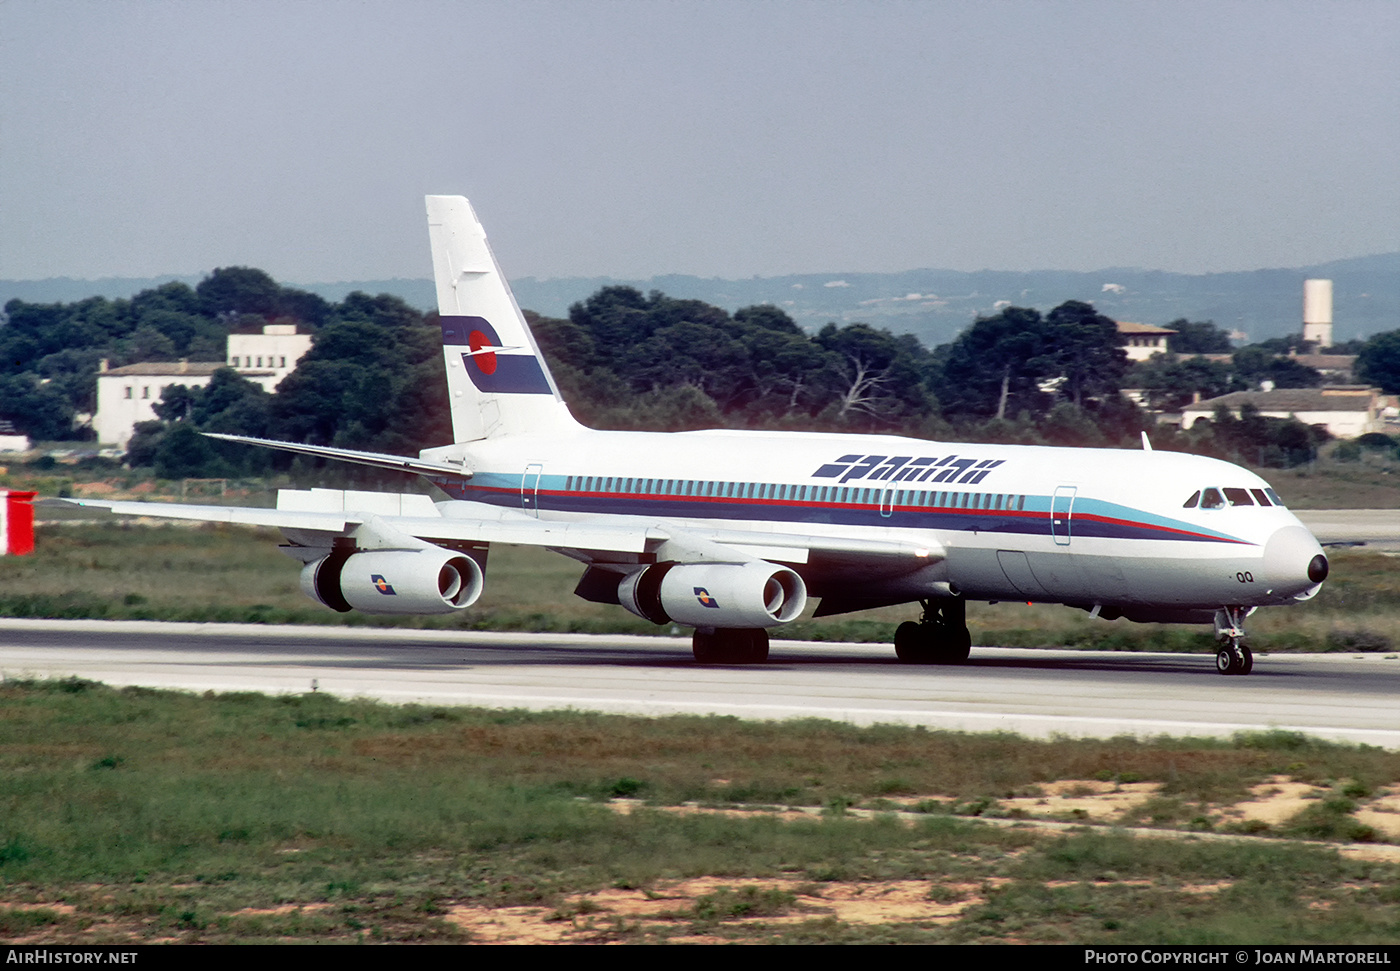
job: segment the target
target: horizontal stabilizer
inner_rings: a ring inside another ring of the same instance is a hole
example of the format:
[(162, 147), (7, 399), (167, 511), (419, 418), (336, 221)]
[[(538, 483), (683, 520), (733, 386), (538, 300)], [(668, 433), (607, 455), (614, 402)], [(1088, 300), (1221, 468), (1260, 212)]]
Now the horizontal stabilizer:
[(360, 523), (367, 517), (328, 512), (314, 512), (243, 507), (199, 505), (157, 502), (98, 500), (82, 498), (61, 498), (51, 502), (103, 510), (122, 515), (272, 527), (288, 529), (306, 529), (338, 534)]
[(325, 446), (318, 446), (219, 433), (205, 432), (206, 437), (238, 443), (257, 445), (306, 455), (322, 457), (382, 468), (427, 475), (451, 475), (459, 477), (470, 477), (471, 473), (465, 466), (382, 453), (368, 452)]

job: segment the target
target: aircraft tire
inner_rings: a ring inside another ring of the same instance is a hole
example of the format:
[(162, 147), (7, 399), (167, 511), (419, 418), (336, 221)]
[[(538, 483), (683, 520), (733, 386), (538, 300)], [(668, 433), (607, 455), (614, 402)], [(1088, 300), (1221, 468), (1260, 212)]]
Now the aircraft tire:
[(696, 628), (692, 636), (692, 650), (695, 661), (700, 664), (709, 664), (722, 663), (721, 650), (716, 629), (705, 630)]
[(762, 663), (768, 659), (769, 643), (768, 631), (761, 629), (696, 629), (692, 638), (692, 650), (695, 661), (701, 664), (739, 664)]
[(894, 639), (895, 654), (900, 662), (911, 664), (926, 664), (936, 661), (934, 646), (935, 642), (924, 625), (913, 621), (906, 621), (897, 627)]
[(965, 663), (970, 656), (971, 640), (970, 631), (966, 628), (946, 628), (938, 640), (937, 662), (945, 664), (958, 664)]
[(1221, 647), (1218, 652), (1216, 658), (1217, 671), (1223, 675), (1246, 675), (1252, 671), (1253, 663), (1252, 651), (1244, 644), (1228, 644)]
[(747, 656), (744, 663), (757, 664), (767, 662), (769, 654), (769, 632), (764, 629), (754, 629), (744, 632), (749, 635), (749, 642), (747, 648)]

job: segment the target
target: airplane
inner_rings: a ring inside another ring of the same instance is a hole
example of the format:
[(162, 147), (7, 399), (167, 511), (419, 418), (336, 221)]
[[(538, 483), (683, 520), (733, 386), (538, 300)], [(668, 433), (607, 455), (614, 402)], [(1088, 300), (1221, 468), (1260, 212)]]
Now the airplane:
[(693, 628), (692, 651), (697, 663), (755, 664), (769, 657), (769, 632), (797, 619), (814, 597), (817, 617), (897, 604), (920, 604), (921, 618), (897, 626), (895, 656), (906, 663), (961, 663), (970, 657), (967, 601), (1063, 603), (1108, 620), (1215, 624), (1218, 672), (1243, 676), (1254, 667), (1243, 620), (1258, 607), (1292, 604), (1315, 597), (1330, 569), (1319, 544), (1262, 477), (1225, 461), (1176, 452), (1122, 450), (937, 442), (882, 435), (717, 430), (670, 433), (599, 431), (580, 425), (565, 404), (469, 203), (462, 196), (426, 196), (454, 442), (412, 457), (220, 434), (211, 437), (418, 474), (451, 497), (331, 490), (280, 490), (275, 510), (81, 499), (67, 501), (116, 513), (277, 527), (285, 540), (282, 549), (302, 563), (301, 589), (331, 610), (389, 614), (449, 614), (470, 608), (484, 588), (488, 551), (493, 544), (520, 544), (558, 551), (584, 565), (576, 596), (619, 606), (649, 621)]

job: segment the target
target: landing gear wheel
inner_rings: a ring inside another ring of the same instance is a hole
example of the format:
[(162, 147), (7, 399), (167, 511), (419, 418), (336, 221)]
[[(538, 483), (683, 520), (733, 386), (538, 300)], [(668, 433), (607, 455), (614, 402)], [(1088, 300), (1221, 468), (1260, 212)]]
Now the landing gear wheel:
[(934, 663), (933, 641), (925, 630), (925, 625), (911, 621), (900, 623), (895, 632), (894, 645), (897, 658), (904, 663)]
[(895, 631), (894, 645), (897, 658), (903, 663), (920, 664), (958, 664), (966, 661), (970, 653), (971, 637), (965, 623), (965, 602), (958, 600), (949, 602), (923, 601), (924, 617), (918, 622), (903, 622)]
[(1252, 651), (1242, 643), (1233, 643), (1222, 646), (1217, 654), (1216, 662), (1218, 672), (1224, 675), (1246, 675), (1252, 671), (1253, 663)]
[(696, 629), (693, 635), (692, 648), (696, 662), (702, 664), (749, 664), (766, 662), (769, 652), (769, 637), (766, 629)]
[(971, 640), (970, 631), (964, 626), (963, 628), (950, 629), (946, 632), (940, 654), (940, 663), (953, 664), (958, 664), (966, 662), (970, 656)]
[(746, 646), (743, 650), (743, 656), (739, 663), (757, 664), (767, 662), (769, 654), (769, 632), (765, 629), (754, 629), (735, 633), (748, 634), (748, 641)]
[(1252, 671), (1253, 663), (1252, 652), (1244, 642), (1245, 632), (1243, 628), (1243, 620), (1251, 610), (1245, 608), (1227, 606), (1216, 612), (1215, 622), (1216, 634), (1221, 644), (1216, 659), (1217, 671), (1224, 675), (1247, 675)]

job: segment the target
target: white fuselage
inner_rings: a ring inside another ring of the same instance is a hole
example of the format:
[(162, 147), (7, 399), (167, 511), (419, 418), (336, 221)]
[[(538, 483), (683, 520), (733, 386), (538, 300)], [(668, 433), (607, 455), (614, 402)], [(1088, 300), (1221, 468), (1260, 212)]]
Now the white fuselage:
[[(887, 572), (828, 556), (793, 564), (815, 595), (874, 605), (956, 594), (977, 600), (1011, 599), (1103, 606), (1137, 619), (1188, 619), (1166, 614), (1294, 602), (1316, 591), (1308, 566), (1322, 550), (1293, 514), (1275, 502), (1260, 476), (1223, 461), (1175, 452), (942, 443), (887, 436), (729, 431), (677, 433), (608, 432), (580, 429), (558, 436), (513, 435), (467, 444), (463, 456), (474, 474), (466, 481), (439, 480), (454, 497), (522, 511), (543, 520), (581, 520), (751, 532), (759, 544), (764, 533), (897, 540), (941, 552), (914, 570), (904, 561)], [(1185, 504), (1210, 488), (1233, 497), (1217, 509)]]

